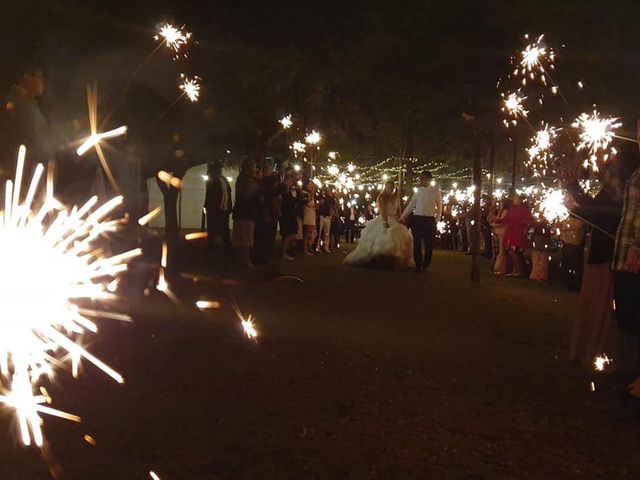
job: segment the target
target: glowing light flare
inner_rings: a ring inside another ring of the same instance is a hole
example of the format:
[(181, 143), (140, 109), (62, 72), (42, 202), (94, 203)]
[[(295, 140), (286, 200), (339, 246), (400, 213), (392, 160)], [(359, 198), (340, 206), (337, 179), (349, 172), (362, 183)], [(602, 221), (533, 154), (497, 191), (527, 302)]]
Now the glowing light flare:
[(219, 301), (215, 301), (200, 300), (196, 302), (196, 307), (201, 310), (208, 309), (219, 309), (221, 305)]
[(157, 175), (159, 179), (167, 185), (167, 187), (171, 187), (179, 189), (182, 188), (183, 184), (182, 180), (178, 177), (174, 177), (171, 173), (160, 170)]
[(106, 233), (114, 231), (121, 222), (105, 219), (122, 201), (122, 197), (117, 197), (100, 206), (94, 196), (83, 205), (69, 209), (64, 208), (48, 193), (41, 198), (38, 194), (44, 169), (42, 165), (37, 166), (23, 200), (20, 192), (26, 151), (21, 147), (14, 182), (8, 181), (6, 185), (4, 210), (0, 212), (0, 264), (2, 268), (0, 278), (0, 380), (0, 403), (14, 409), (22, 441), (26, 445), (43, 446), (42, 413), (73, 421), (80, 421), (79, 417), (48, 407), (51, 398), (39, 382), (45, 377), (51, 377), (60, 365), (71, 362), (73, 371), (83, 358), (120, 383), (124, 381), (121, 375), (85, 349), (79, 342), (84, 334), (98, 332), (92, 317), (116, 318), (120, 315), (80, 308), (76, 303), (81, 300), (108, 301), (116, 297), (106, 288), (119, 274), (127, 269), (127, 262), (141, 253), (139, 248), (108, 257), (95, 244), (97, 239)]
[(208, 237), (208, 233), (206, 232), (194, 232), (185, 235), (185, 240), (190, 241), (209, 238)]
[(138, 221), (138, 225), (142, 226), (146, 225), (162, 211), (162, 207), (159, 206), (154, 209), (145, 215), (141, 217)]
[(100, 133), (96, 133), (89, 136), (76, 151), (78, 156), (82, 156), (90, 149), (94, 147), (104, 139), (112, 138), (124, 135), (127, 133), (127, 126), (122, 126), (115, 129)]

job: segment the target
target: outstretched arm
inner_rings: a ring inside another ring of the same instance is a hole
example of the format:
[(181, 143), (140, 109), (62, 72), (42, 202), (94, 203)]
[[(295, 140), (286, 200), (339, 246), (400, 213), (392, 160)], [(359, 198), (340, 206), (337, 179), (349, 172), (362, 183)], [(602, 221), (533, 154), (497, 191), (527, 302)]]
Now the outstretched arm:
[(406, 207), (399, 220), (404, 220), (415, 208), (416, 207), (417, 195), (415, 192), (410, 201)]

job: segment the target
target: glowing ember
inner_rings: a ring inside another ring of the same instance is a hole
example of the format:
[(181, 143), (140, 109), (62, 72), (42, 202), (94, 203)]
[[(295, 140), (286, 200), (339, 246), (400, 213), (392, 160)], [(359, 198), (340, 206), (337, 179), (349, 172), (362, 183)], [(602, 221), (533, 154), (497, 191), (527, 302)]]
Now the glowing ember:
[(77, 417), (46, 406), (52, 400), (39, 385), (42, 380), (53, 376), (55, 367), (70, 360), (73, 372), (83, 357), (118, 382), (123, 383), (123, 377), (80, 345), (80, 336), (88, 332), (97, 333), (97, 325), (90, 319), (97, 317), (127, 319), (126, 316), (91, 310), (79, 305), (78, 301), (109, 300), (116, 297), (106, 288), (116, 276), (127, 269), (127, 261), (141, 253), (140, 248), (107, 258), (96, 245), (96, 241), (104, 234), (115, 230), (120, 221), (105, 220), (109, 213), (122, 202), (122, 197), (117, 197), (97, 208), (97, 197), (93, 197), (82, 206), (71, 209), (61, 208), (49, 192), (36, 204), (44, 167), (38, 164), (24, 198), (21, 189), (26, 149), (20, 146), (15, 182), (7, 181), (4, 210), (0, 214), (0, 264), (2, 268), (0, 279), (0, 305), (5, 313), (0, 316), (0, 386), (3, 392), (0, 401), (15, 410), (23, 444), (43, 446), (42, 413), (79, 421)]
[(201, 239), (204, 239), (208, 237), (208, 233), (206, 232), (194, 232), (185, 235), (185, 240), (190, 241)]
[(190, 78), (184, 74), (181, 74), (181, 78), (182, 82), (179, 86), (183, 93), (191, 102), (197, 102), (199, 98), (200, 92), (200, 86), (199, 82), (200, 78), (196, 76)]
[(189, 42), (192, 34), (183, 30), (184, 27), (178, 28), (168, 23), (165, 23), (159, 28), (158, 32), (154, 37), (154, 39), (158, 40), (162, 39), (162, 43), (166, 45), (170, 49), (174, 51), (177, 55), (183, 47)]
[[(601, 151), (606, 151), (615, 136), (615, 130), (622, 125), (617, 118), (600, 118), (599, 114), (595, 109), (592, 114), (582, 113), (571, 125), (579, 131), (580, 142), (577, 146), (578, 150), (588, 150), (591, 155), (588, 161), (584, 162), (587, 167), (590, 161), (592, 169), (597, 171), (597, 153)], [(608, 156), (606, 153), (602, 159), (606, 160)]]
[(175, 177), (170, 173), (162, 170), (157, 173), (159, 179), (167, 185), (167, 187), (171, 187), (179, 189), (182, 188), (183, 183), (181, 179), (177, 177)]
[(156, 208), (145, 215), (138, 220), (139, 225), (142, 226), (146, 225), (162, 211), (162, 207), (156, 207)]
[(200, 300), (196, 302), (196, 307), (201, 310), (208, 309), (216, 309), (220, 308), (221, 304), (217, 301), (212, 301)]

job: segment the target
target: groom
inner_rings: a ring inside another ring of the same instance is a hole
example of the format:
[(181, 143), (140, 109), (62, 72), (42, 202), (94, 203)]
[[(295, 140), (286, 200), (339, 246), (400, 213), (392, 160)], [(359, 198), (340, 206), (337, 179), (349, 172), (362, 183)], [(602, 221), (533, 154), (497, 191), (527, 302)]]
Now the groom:
[[(442, 199), (440, 190), (432, 184), (433, 177), (431, 173), (427, 171), (421, 174), (420, 180), (420, 184), (401, 216), (399, 221), (403, 222), (406, 217), (414, 211), (414, 215), (411, 224), (411, 228), (413, 236), (414, 259), (416, 272), (423, 272), (427, 270), (431, 262), (437, 225), (442, 212)], [(424, 261), (423, 258), (423, 245), (424, 247)]]

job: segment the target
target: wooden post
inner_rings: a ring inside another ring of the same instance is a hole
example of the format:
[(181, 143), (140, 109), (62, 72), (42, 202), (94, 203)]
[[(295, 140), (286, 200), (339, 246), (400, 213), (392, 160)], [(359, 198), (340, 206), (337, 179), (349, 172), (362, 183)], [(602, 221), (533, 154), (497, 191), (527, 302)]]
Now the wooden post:
[(474, 199), (472, 211), (472, 222), (471, 230), (472, 236), (471, 243), (472, 263), (471, 267), (470, 280), (475, 283), (480, 283), (480, 277), (479, 254), (481, 239), (481, 199), (482, 175), (481, 162), (479, 148), (479, 141), (477, 133), (474, 128), (474, 145), (473, 164), (472, 168), (473, 172), (473, 183), (475, 187), (474, 195)]

